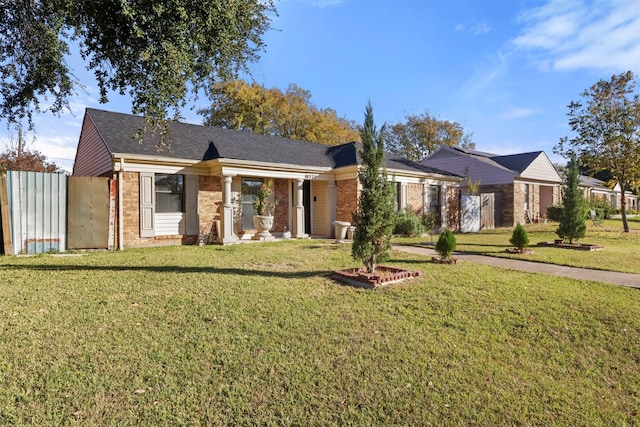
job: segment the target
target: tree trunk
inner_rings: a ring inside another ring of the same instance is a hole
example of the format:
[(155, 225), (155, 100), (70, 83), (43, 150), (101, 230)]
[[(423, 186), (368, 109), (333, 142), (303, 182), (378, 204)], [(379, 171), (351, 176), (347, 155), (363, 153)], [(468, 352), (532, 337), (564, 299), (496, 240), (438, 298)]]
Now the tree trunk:
[(629, 233), (630, 231), (627, 219), (626, 210), (626, 202), (625, 193), (626, 183), (624, 179), (620, 179), (619, 183), (621, 188), (621, 214), (623, 223), (624, 231), (625, 233)]

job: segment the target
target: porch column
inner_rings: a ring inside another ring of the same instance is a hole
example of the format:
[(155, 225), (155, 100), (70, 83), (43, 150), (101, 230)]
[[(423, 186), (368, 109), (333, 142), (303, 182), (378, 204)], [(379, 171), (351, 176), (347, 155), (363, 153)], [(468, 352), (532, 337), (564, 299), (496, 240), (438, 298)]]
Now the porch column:
[[(329, 213), (330, 220), (329, 224), (331, 225), (335, 220), (336, 222), (337, 201), (336, 185), (335, 180), (331, 179), (327, 181), (328, 205), (327, 209)], [(334, 227), (330, 227), (331, 229), (330, 236), (334, 237), (335, 232)]]
[(441, 225), (442, 229), (446, 229), (448, 227), (447, 222), (447, 215), (448, 211), (447, 200), (447, 185), (444, 183), (442, 183), (441, 188), (441, 196), (440, 194), (441, 202)]
[(399, 204), (398, 211), (402, 213), (406, 213), (407, 207), (407, 200), (408, 184), (403, 182), (401, 183), (400, 184), (400, 191)]
[(305, 218), (304, 214), (303, 197), (303, 187), (304, 179), (296, 179), (296, 190), (294, 200), (295, 204), (295, 208), (293, 230), (293, 237), (298, 238), (306, 238), (309, 236), (304, 231)]
[(426, 215), (430, 212), (428, 211), (429, 205), (428, 196), (429, 186), (426, 182), (423, 182), (423, 200), (422, 211), (422, 215)]
[(232, 176), (223, 176), (223, 208), (221, 218), (221, 234), (219, 239), (219, 243), (224, 244), (230, 244), (237, 243), (238, 239), (233, 230), (233, 206), (231, 200), (231, 192)]

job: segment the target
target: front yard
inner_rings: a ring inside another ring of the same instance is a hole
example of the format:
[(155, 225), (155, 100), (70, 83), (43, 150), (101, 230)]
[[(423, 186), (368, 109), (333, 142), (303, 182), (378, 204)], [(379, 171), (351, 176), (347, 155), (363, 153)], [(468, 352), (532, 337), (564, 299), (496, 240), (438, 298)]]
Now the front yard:
[[(606, 220), (600, 225), (594, 225), (591, 221), (587, 221), (587, 231), (586, 236), (578, 242), (603, 245), (605, 250), (594, 252), (589, 252), (555, 248), (539, 247), (535, 245), (539, 242), (552, 241), (558, 238), (554, 231), (558, 228), (558, 223), (538, 224), (528, 224), (524, 225), (530, 239), (530, 247), (535, 253), (524, 255), (505, 253), (506, 248), (514, 246), (509, 243), (513, 230), (512, 228), (500, 228), (493, 230), (482, 231), (478, 233), (456, 234), (457, 251), (546, 263), (640, 274), (640, 218), (634, 217), (629, 220), (630, 233), (624, 233), (621, 220)], [(429, 237), (405, 239), (405, 238), (396, 239), (396, 243), (414, 245), (419, 245), (430, 241)], [(438, 236), (432, 236), (431, 240), (435, 241)]]
[(638, 290), (502, 270), (466, 263), (454, 266), (434, 265), (416, 256), (395, 252), (391, 263), (423, 272), (422, 277), (375, 292), (338, 285), (329, 278), (329, 270), (357, 265), (350, 259), (350, 246), (311, 240), (222, 247), (178, 247), (89, 254), (77, 257), (0, 258), (0, 424), (21, 425), (441, 425), (634, 425), (640, 423), (640, 297)]

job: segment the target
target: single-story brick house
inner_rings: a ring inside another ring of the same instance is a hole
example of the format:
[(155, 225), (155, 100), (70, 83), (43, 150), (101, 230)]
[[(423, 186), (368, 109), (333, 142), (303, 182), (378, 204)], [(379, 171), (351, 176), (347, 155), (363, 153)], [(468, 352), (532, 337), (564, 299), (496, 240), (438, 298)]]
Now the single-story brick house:
[[(588, 200), (595, 198), (596, 199), (605, 199), (614, 209), (621, 209), (622, 205), (622, 194), (620, 185), (617, 183), (611, 188), (604, 182), (596, 178), (588, 176), (579, 176), (580, 186), (583, 190), (585, 198)], [(624, 195), (626, 202), (626, 210), (636, 210), (638, 207), (638, 198), (639, 197), (625, 190)]]
[(420, 163), (425, 166), (432, 167), (465, 177), (474, 182), (480, 182), (479, 193), (494, 195), (495, 206), (493, 222), (496, 226), (514, 226), (519, 223), (538, 220), (545, 217), (547, 207), (560, 202), (560, 190), (562, 179), (544, 151), (539, 151), (507, 155), (500, 155), (455, 147), (439, 147)]
[[(112, 179), (113, 203), (111, 215), (113, 246), (117, 248), (196, 243), (201, 235), (213, 235), (217, 243), (228, 244), (251, 238), (255, 233), (251, 219), (253, 215), (252, 190), (267, 180), (272, 181), (277, 205), (272, 232), (277, 236), (287, 230), (297, 239), (310, 236), (331, 237), (334, 232), (333, 221), (352, 221), (352, 213), (356, 211), (359, 193), (357, 174), (359, 161), (357, 143), (330, 146), (193, 124), (170, 122), (170, 146), (157, 146), (158, 136), (145, 135), (142, 143), (133, 137), (144, 125), (143, 117), (94, 109), (86, 109), (73, 170), (74, 176), (102, 176)], [(397, 205), (399, 210), (410, 208), (421, 214), (432, 211), (439, 213), (445, 227), (448, 216), (447, 195), (463, 179), (459, 176), (388, 154), (386, 161), (388, 177), (397, 184)]]

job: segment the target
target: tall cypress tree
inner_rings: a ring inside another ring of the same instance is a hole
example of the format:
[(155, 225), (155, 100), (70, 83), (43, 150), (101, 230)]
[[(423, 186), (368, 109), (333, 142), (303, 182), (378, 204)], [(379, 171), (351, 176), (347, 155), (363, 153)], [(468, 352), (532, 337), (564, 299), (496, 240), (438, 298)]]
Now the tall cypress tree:
[(362, 160), (362, 166), (358, 174), (359, 181), (361, 186), (357, 212), (353, 215), (353, 221), (356, 227), (352, 248), (352, 257), (363, 262), (369, 273), (374, 272), (378, 261), (383, 261), (388, 258), (394, 223), (394, 195), (392, 185), (387, 179), (386, 168), (384, 164), (384, 127), (378, 132), (375, 127), (371, 102), (366, 106), (364, 125), (359, 129), (363, 147), (359, 154)]
[(572, 154), (567, 168), (565, 182), (563, 198), (563, 209), (561, 213), (560, 222), (559, 226), (556, 232), (559, 237), (572, 243), (576, 240), (585, 236), (586, 228), (586, 205), (583, 193), (579, 186), (579, 168), (574, 154)]

